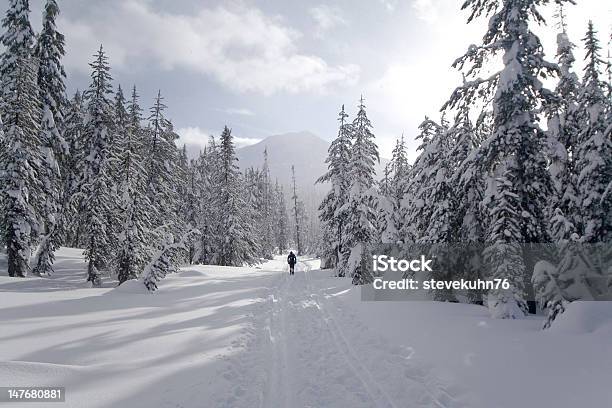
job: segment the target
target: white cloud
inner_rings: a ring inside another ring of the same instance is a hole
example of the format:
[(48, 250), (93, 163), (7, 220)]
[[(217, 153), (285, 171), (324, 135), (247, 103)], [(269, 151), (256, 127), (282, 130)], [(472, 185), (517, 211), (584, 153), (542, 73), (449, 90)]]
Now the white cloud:
[(308, 91), (321, 92), (333, 85), (352, 85), (358, 80), (359, 68), (352, 64), (333, 66), (320, 57), (300, 52), (296, 44), (302, 34), (283, 24), (280, 19), (267, 16), (257, 8), (240, 5), (203, 8), (195, 15), (182, 15), (153, 10), (146, 0), (125, 0), (113, 7), (102, 9), (94, 14), (95, 18), (88, 21), (61, 20), (61, 26), (66, 35), (68, 52), (66, 64), (69, 68), (83, 71), (89, 69), (85, 57), (91, 55), (103, 43), (113, 67), (130, 68), (135, 65), (155, 62), (165, 69), (185, 68), (210, 76), (223, 85), (237, 92), (255, 92), (268, 95), (279, 91), (294, 92)]
[(309, 11), (317, 26), (316, 31), (316, 36), (322, 37), (324, 33), (336, 27), (346, 25), (348, 24), (347, 20), (343, 17), (341, 9), (323, 4), (312, 8)]
[(234, 137), (234, 141), (236, 148), (239, 148), (255, 144), (261, 141), (261, 139), (254, 138)]
[(180, 145), (185, 144), (190, 145), (194, 145), (202, 148), (206, 146), (208, 142), (209, 138), (213, 133), (209, 131), (202, 129), (198, 127), (185, 127), (183, 128), (179, 128), (176, 132), (180, 137), (176, 144)]
[(438, 21), (439, 17), (439, 7), (441, 6), (440, 1), (432, 0), (414, 0), (412, 7), (416, 10), (417, 17), (429, 23), (434, 23)]
[[(218, 132), (213, 132), (197, 127), (185, 127), (177, 130), (176, 132), (181, 138), (177, 141), (178, 145), (186, 144), (192, 146), (196, 146), (202, 148), (204, 148), (208, 143), (210, 135), (214, 135), (218, 139)], [(262, 139), (238, 137), (234, 137), (233, 140), (236, 148), (239, 148), (257, 143)]]

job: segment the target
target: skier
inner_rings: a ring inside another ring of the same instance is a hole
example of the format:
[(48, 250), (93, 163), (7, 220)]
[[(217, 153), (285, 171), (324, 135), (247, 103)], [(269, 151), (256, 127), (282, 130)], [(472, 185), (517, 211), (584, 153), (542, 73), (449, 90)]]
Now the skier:
[(289, 265), (290, 269), (290, 275), (294, 275), (295, 269), (296, 268), (294, 268), (297, 261), (297, 259), (295, 255), (291, 250), (288, 256), (287, 261)]

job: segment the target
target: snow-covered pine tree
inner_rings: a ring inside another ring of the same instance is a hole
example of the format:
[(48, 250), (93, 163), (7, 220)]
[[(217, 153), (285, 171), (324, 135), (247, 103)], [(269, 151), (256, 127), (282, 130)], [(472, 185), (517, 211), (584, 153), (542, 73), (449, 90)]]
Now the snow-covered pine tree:
[(317, 247), (317, 236), (310, 219), (304, 201), (298, 199), (297, 204), (297, 221), (300, 227), (300, 246), (303, 254), (314, 254)]
[(34, 51), (39, 63), (38, 70), (38, 83), (42, 105), (42, 118), (41, 131), (42, 155), (41, 172), (39, 176), (42, 180), (44, 188), (44, 195), (38, 198), (41, 216), (42, 231), (41, 238), (33, 262), (33, 272), (39, 275), (51, 273), (54, 259), (54, 252), (61, 243), (61, 216), (63, 204), (60, 200), (63, 196), (62, 191), (63, 186), (59, 165), (67, 159), (68, 147), (64, 139), (63, 112), (66, 105), (66, 97), (64, 81), (66, 76), (61, 61), (64, 54), (64, 36), (57, 31), (55, 21), (59, 12), (59, 8), (55, 0), (47, 0), (44, 8), (42, 29)]
[(283, 187), (279, 185), (278, 180), (275, 185), (275, 215), (276, 224), (275, 227), (275, 240), (277, 249), (279, 254), (283, 254), (288, 248), (288, 216), (287, 209)]
[[(481, 245), (486, 224), (486, 217), (481, 204), (484, 192), (484, 172), (478, 160), (472, 160), (473, 155), (477, 150), (481, 142), (480, 133), (489, 133), (484, 123), (484, 119), (487, 115), (486, 111), (482, 112), (474, 127), (470, 118), (470, 106), (463, 102), (456, 110), (456, 114), (453, 125), (448, 129), (448, 135), (453, 146), (448, 155), (453, 161), (454, 170), (450, 182), (453, 187), (454, 201), (456, 206), (454, 216), (454, 228), (452, 239), (456, 254), (456, 258), (453, 266), (455, 270), (454, 274), (455, 278), (461, 275), (464, 279), (474, 281), (482, 277), (481, 263), (482, 251)], [(465, 294), (470, 303), (483, 304), (482, 291), (470, 290)]]
[(188, 207), (187, 222), (192, 222), (201, 232), (200, 239), (192, 241), (192, 263), (209, 263), (210, 254), (212, 253), (214, 223), (212, 217), (214, 202), (208, 199), (210, 192), (210, 188), (212, 176), (209, 171), (209, 162), (211, 158), (210, 151), (210, 145), (207, 145), (200, 153), (198, 157), (192, 164), (191, 193), (193, 196)]
[(221, 222), (221, 218), (225, 210), (221, 206), (221, 200), (219, 196), (219, 191), (221, 191), (221, 164), (219, 148), (213, 136), (210, 136), (209, 142), (205, 149), (198, 158), (197, 169), (199, 176), (198, 202), (199, 206), (199, 213), (197, 217), (197, 226), (201, 233), (199, 240), (194, 242), (195, 252), (194, 257), (194, 261), (198, 263), (211, 264), (218, 263), (219, 258), (218, 254), (221, 247), (221, 242), (223, 235), (219, 235)]
[(297, 193), (295, 170), (294, 165), (291, 166), (292, 178), (292, 190), (293, 194), (291, 198), (293, 206), (292, 210), (294, 219), (295, 235), (295, 239), (297, 251), (297, 255), (302, 255), (302, 234), (300, 222), (301, 219), (300, 214), (299, 199)]
[(146, 194), (146, 171), (143, 165), (144, 160), (143, 131), (141, 124), (142, 118), (136, 89), (134, 85), (130, 102), (126, 109), (120, 86), (117, 92), (115, 107), (116, 132), (120, 162), (120, 177), (119, 184), (121, 220), (121, 230), (119, 236), (119, 248), (117, 264), (118, 268), (117, 272), (119, 284), (139, 277), (149, 257), (149, 249), (152, 209)]
[(157, 285), (168, 273), (177, 272), (176, 262), (182, 252), (186, 251), (190, 241), (196, 239), (201, 232), (197, 230), (188, 230), (178, 241), (172, 233), (165, 236), (160, 248), (153, 256), (150, 262), (145, 266), (143, 276), (143, 282), (146, 287), (151, 293), (158, 289)]
[(9, 106), (13, 103), (14, 95), (14, 88), (16, 84), (17, 75), (20, 73), (19, 66), (23, 61), (32, 59), (32, 51), (35, 41), (35, 35), (30, 23), (29, 16), (30, 11), (29, 6), (29, 0), (9, 0), (8, 7), (5, 16), (2, 20), (2, 27), (4, 31), (0, 37), (0, 41), (5, 49), (0, 57), (0, 80), (2, 85), (0, 103), (0, 113), (5, 122), (9, 110), (14, 109)]
[(344, 230), (346, 223), (346, 214), (344, 210), (348, 200), (349, 179), (348, 174), (351, 158), (351, 124), (347, 122), (348, 115), (345, 111), (343, 104), (338, 119), (339, 125), (337, 137), (332, 142), (328, 150), (328, 156), (326, 160), (328, 171), (318, 179), (317, 183), (329, 182), (332, 186), (319, 206), (319, 217), (325, 231), (326, 238), (324, 253), (332, 256), (333, 262), (337, 276), (345, 276), (344, 266), (348, 253), (343, 246), (345, 238)]
[(392, 183), (394, 198), (399, 201), (403, 197), (402, 182), (407, 175), (411, 167), (408, 161), (404, 136), (403, 132), (401, 136), (397, 141), (392, 152), (392, 157), (391, 164), (392, 162), (393, 183)]
[(85, 159), (87, 155), (87, 144), (83, 137), (86, 110), (81, 93), (77, 90), (66, 110), (64, 121), (64, 138), (68, 146), (68, 153), (62, 163), (61, 172), (63, 182), (62, 193), (62, 217), (61, 221), (64, 244), (73, 247), (80, 247), (84, 244), (81, 240), (84, 226), (82, 222), (79, 209), (80, 201), (78, 197), (84, 172)]
[(6, 15), (2, 22), (4, 32), (0, 38), (4, 51), (0, 59), (0, 114), (3, 124), (4, 135), (0, 157), (0, 190), (3, 206), (3, 233), (8, 255), (8, 274), (13, 277), (25, 277), (30, 270), (30, 257), (32, 253), (32, 247), (39, 232), (39, 223), (36, 205), (44, 194), (38, 175), (42, 159), (40, 148), (41, 144), (40, 137), (41, 109), (37, 79), (38, 62), (32, 54), (34, 34), (29, 21), (29, 5), (27, 0), (10, 0)]
[(551, 219), (551, 235), (557, 246), (559, 263), (555, 266), (546, 261), (540, 261), (534, 268), (532, 279), (537, 300), (546, 314), (546, 319), (543, 326), (544, 329), (549, 328), (556, 317), (564, 312), (567, 304), (575, 300), (592, 300), (597, 296), (596, 288), (591, 284), (593, 278), (602, 278), (594, 273), (596, 269), (585, 252), (584, 245), (580, 243), (580, 237), (575, 231), (575, 227), (562, 212), (560, 208), (556, 208), (555, 213)]
[[(568, 222), (574, 225), (579, 225), (577, 216), (580, 212), (580, 205), (577, 192), (577, 176), (575, 168), (576, 151), (580, 127), (577, 100), (580, 85), (578, 77), (573, 71), (573, 64), (575, 60), (573, 53), (574, 44), (570, 41), (567, 35), (563, 5), (560, 5), (557, 15), (561, 31), (557, 36), (557, 56), (559, 68), (559, 81), (555, 90), (555, 97), (546, 107), (548, 119), (548, 144), (550, 163), (549, 169), (555, 194), (551, 197), (549, 213), (555, 217), (562, 216), (569, 217)], [(560, 213), (555, 210), (560, 208)]]
[(378, 181), (378, 193), (376, 203), (376, 242), (385, 244), (397, 242), (398, 232), (394, 218), (395, 210), (394, 201), (395, 189), (393, 177), (393, 160), (384, 166), (382, 179)]
[(172, 129), (172, 124), (165, 116), (166, 106), (163, 102), (163, 98), (159, 90), (154, 102), (150, 110), (149, 124), (146, 130), (145, 142), (147, 178), (147, 195), (152, 206), (155, 210), (155, 217), (152, 221), (156, 226), (161, 227), (167, 231), (173, 231), (177, 224), (178, 204), (177, 183), (180, 172), (178, 167), (179, 161), (179, 152), (175, 145), (176, 135)]
[[(481, 143), (478, 133), (478, 127), (473, 125), (470, 116), (470, 106), (463, 101), (457, 109), (453, 125), (449, 128), (448, 133), (453, 147), (449, 155), (453, 160), (454, 171), (450, 183), (455, 186), (454, 191), (456, 207), (457, 230), (454, 235), (454, 240), (458, 241), (474, 243), (482, 242), (484, 238), (485, 218), (481, 204), (482, 203), (484, 182), (483, 178), (484, 169), (479, 167), (482, 163), (475, 159), (475, 154)], [(482, 120), (478, 120), (480, 124), (482, 132)], [(485, 134), (489, 129), (484, 129)], [(481, 117), (487, 113), (481, 113)]]
[(261, 246), (261, 253), (263, 258), (272, 259), (274, 250), (274, 221), (273, 217), (274, 199), (274, 193), (270, 173), (268, 161), (267, 147), (264, 151), (264, 161), (262, 169), (262, 218), (263, 222)]
[[(201, 206), (200, 201), (202, 193), (202, 175), (200, 171), (200, 160), (202, 160), (203, 155), (201, 151), (199, 158), (197, 159), (189, 161), (186, 174), (186, 188), (183, 208), (185, 221), (189, 227), (194, 228), (199, 224), (200, 210)], [(187, 260), (189, 264), (197, 263), (198, 245), (198, 241), (192, 241), (187, 249)]]
[[(412, 166), (409, 180), (405, 188), (411, 192), (409, 201), (404, 200), (405, 225), (411, 229), (411, 238), (405, 231), (403, 237), (405, 242), (427, 242), (431, 243), (442, 242), (448, 242), (447, 238), (440, 238), (441, 230), (448, 223), (448, 210), (444, 219), (438, 220), (432, 220), (432, 215), (438, 203), (432, 198), (433, 186), (437, 184), (445, 185), (449, 181), (437, 176), (440, 168), (443, 174), (446, 174), (445, 154), (449, 150), (450, 146), (447, 136), (447, 128), (426, 117), (419, 127), (420, 132), (416, 139), (421, 141), (417, 151), (421, 152)], [(432, 221), (438, 222), (435, 237), (431, 239), (429, 228)]]
[[(188, 228), (195, 228), (195, 225), (189, 225), (186, 221), (186, 217), (188, 210), (188, 199), (190, 189), (189, 176), (189, 161), (186, 144), (184, 144), (178, 151), (178, 155), (179, 159), (176, 168), (174, 187), (175, 195), (177, 198), (177, 204), (176, 208), (177, 214), (177, 230)], [(182, 261), (184, 263), (189, 262), (189, 258), (185, 257)], [(184, 256), (190, 253), (183, 252)]]
[(258, 260), (259, 249), (251, 212), (246, 200), (243, 180), (236, 164), (237, 159), (230, 128), (225, 127), (222, 133), (219, 154), (220, 163), (218, 196), (219, 222), (217, 233), (219, 240), (217, 256), (219, 265), (228, 266), (241, 266), (245, 264), (255, 264)]
[(578, 100), (580, 107), (580, 118), (583, 124), (578, 136), (578, 144), (576, 154), (576, 165), (578, 193), (583, 231), (582, 236), (583, 242), (612, 242), (612, 227), (610, 213), (612, 209), (612, 195), (607, 189), (612, 178), (612, 141), (606, 135), (611, 125), (609, 112), (610, 104), (605, 93), (606, 85), (601, 79), (601, 68), (604, 63), (600, 56), (600, 45), (593, 25), (590, 21), (584, 41), (586, 53), (586, 64), (580, 93)]
[[(4, 233), (6, 230), (5, 225), (6, 217), (4, 216), (5, 212), (5, 197), (2, 189), (0, 186), (0, 248), (5, 248), (5, 237)], [(6, 154), (5, 148), (5, 144), (4, 133), (1, 115), (0, 116), (0, 181), (2, 181), (4, 176), (4, 169), (2, 163), (8, 162), (4, 155)]]
[(94, 61), (89, 65), (92, 69), (91, 83), (85, 94), (85, 98), (87, 102), (87, 114), (82, 135), (88, 144), (80, 195), (80, 210), (82, 211), (85, 236), (85, 256), (88, 262), (88, 274), (87, 281), (97, 288), (101, 285), (101, 268), (106, 267), (111, 259), (111, 246), (114, 239), (108, 222), (113, 216), (114, 204), (112, 200), (112, 189), (113, 181), (110, 175), (111, 170), (109, 160), (111, 146), (109, 146), (111, 135), (114, 129), (112, 99), (112, 81), (108, 59), (101, 45), (99, 50), (94, 56)]
[(532, 278), (536, 299), (540, 305), (545, 314), (546, 318), (543, 325), (543, 329), (549, 328), (556, 317), (564, 312), (568, 302), (563, 298), (563, 294), (558, 285), (556, 267), (547, 261), (541, 259), (534, 267), (534, 272)]
[(411, 168), (406, 155), (406, 147), (403, 132), (401, 136), (397, 141), (392, 153), (392, 161), (391, 159), (393, 177), (391, 181), (391, 202), (393, 206), (392, 220), (393, 224), (393, 240), (397, 242), (401, 241), (401, 233), (404, 229), (404, 218), (402, 208), (402, 201), (406, 194), (406, 184), (408, 181)]
[[(456, 242), (458, 233), (457, 202), (452, 177), (456, 169), (457, 164), (453, 155), (454, 141), (445, 120), (441, 125), (427, 118), (420, 126), (421, 132), (418, 138), (422, 140), (419, 148), (422, 152), (416, 160), (412, 169), (408, 190), (413, 192), (413, 200), (409, 205), (408, 218), (406, 223), (412, 226), (416, 244), (429, 244), (426, 249), (430, 257), (435, 257), (437, 266), (430, 277), (437, 280), (451, 280), (456, 278), (459, 272), (454, 264), (456, 255), (449, 245)], [(456, 301), (456, 294), (451, 290), (437, 290), (432, 292), (435, 300), (445, 301)]]
[[(255, 230), (255, 234), (259, 248), (261, 249), (264, 243), (264, 239), (266, 223), (264, 204), (264, 180), (263, 171), (254, 167), (245, 169), (243, 178), (244, 188), (246, 195), (246, 202), (248, 209), (252, 212), (253, 216), (252, 220)], [(263, 249), (259, 256), (263, 258)]]
[(350, 155), (351, 159), (348, 174), (350, 178), (350, 185), (348, 193), (346, 233), (346, 242), (350, 252), (345, 269), (354, 284), (364, 284), (371, 281), (370, 270), (370, 255), (371, 245), (374, 240), (374, 223), (376, 215), (374, 210), (376, 193), (374, 189), (375, 162), (379, 161), (378, 149), (374, 141), (375, 137), (372, 131), (372, 125), (367, 115), (363, 97), (361, 97), (358, 107), (358, 112), (352, 124), (351, 129), (352, 146)]
[(525, 267), (521, 245), (519, 240), (521, 236), (521, 220), (517, 216), (520, 212), (520, 198), (512, 189), (516, 182), (515, 178), (517, 164), (510, 159), (503, 162), (508, 168), (496, 168), (500, 175), (488, 186), (496, 191), (489, 193), (489, 199), (495, 203), (490, 212), (490, 218), (493, 223), (487, 235), (487, 245), (483, 253), (484, 260), (489, 269), (489, 279), (506, 279), (511, 285), (509, 290), (502, 289), (491, 291), (487, 294), (487, 304), (493, 318), (519, 318), (527, 312), (527, 305), (524, 299), (524, 279)]
[(454, 141), (444, 120), (442, 124), (428, 146), (429, 152), (429, 162), (424, 164), (424, 170), (425, 178), (424, 183), (421, 187), (424, 191), (421, 195), (425, 202), (425, 208), (428, 208), (428, 217), (424, 217), (427, 224), (423, 229), (420, 243), (451, 243), (457, 241), (457, 232), (456, 217), (457, 205), (455, 193), (451, 180), (456, 168), (455, 158), (451, 154)]
[[(483, 97), (485, 102), (492, 97), (494, 123), (491, 136), (481, 145), (477, 155), (488, 175), (484, 201), (488, 207), (491, 227), (487, 235), (489, 260), (493, 278), (509, 278), (514, 288), (510, 297), (507, 293), (489, 292), (489, 305), (493, 314), (500, 317), (519, 317), (517, 310), (525, 304), (523, 296), (523, 278), (524, 268), (518, 261), (517, 243), (548, 242), (546, 211), (551, 184), (543, 151), (545, 139), (538, 123), (538, 115), (542, 102), (551, 98), (551, 93), (543, 87), (539, 77), (544, 77), (556, 70), (556, 66), (544, 60), (543, 49), (539, 39), (529, 28), (530, 21), (545, 22), (538, 8), (550, 2), (546, 0), (467, 0), (462, 7), (471, 9), (468, 22), (483, 14), (491, 17), (481, 46), (470, 46), (467, 53), (455, 62), (454, 66), (462, 69), (469, 64), (464, 85), (456, 89), (451, 98), (451, 107), (464, 97), (472, 101)], [(488, 56), (503, 53), (503, 69), (484, 80), (477, 77)], [(500, 225), (514, 225), (507, 233), (500, 229)], [(504, 276), (511, 269), (512, 275)], [(509, 262), (513, 262), (512, 268), (508, 268)]]

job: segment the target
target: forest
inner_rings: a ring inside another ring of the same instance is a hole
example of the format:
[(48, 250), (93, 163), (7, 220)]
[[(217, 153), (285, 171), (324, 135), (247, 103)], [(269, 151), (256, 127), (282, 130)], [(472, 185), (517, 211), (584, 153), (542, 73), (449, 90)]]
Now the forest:
[[(612, 241), (612, 70), (595, 27), (590, 22), (582, 39), (567, 38), (563, 2), (558, 2), (557, 22), (548, 30), (557, 30), (557, 52), (554, 59), (546, 56), (532, 26), (545, 23), (539, 11), (542, 1), (506, 1), (498, 8), (490, 5), (497, 2), (468, 0), (463, 4), (473, 25), (488, 15), (481, 44), (473, 45), (452, 64), (464, 77), (441, 108), (440, 118), (425, 118), (418, 130), (419, 154), (413, 164), (408, 162), (404, 137), (398, 139), (384, 174), (375, 175), (374, 165), (380, 160), (373, 126), (367, 114), (365, 95), (359, 99), (353, 120), (342, 105), (338, 117), (338, 134), (329, 147), (328, 171), (317, 180), (330, 188), (319, 208), (321, 231), (306, 231), (308, 217), (294, 181), (291, 189), (272, 180), (264, 151), (261, 167), (239, 171), (230, 123), (194, 159), (189, 159), (168, 116), (161, 90), (147, 110), (134, 85), (126, 92), (113, 79), (109, 57), (101, 45), (90, 60), (91, 78), (88, 88), (68, 98), (64, 66), (65, 40), (55, 24), (60, 11), (56, 0), (45, 1), (41, 33), (32, 30), (28, 0), (10, 0), (2, 25), (0, 71), (0, 181), (1, 244), (6, 247), (9, 277), (52, 274), (55, 251), (61, 246), (82, 248), (87, 262), (87, 282), (99, 287), (102, 274), (115, 276), (119, 284), (139, 278), (151, 292), (164, 277), (186, 263), (228, 266), (254, 265), (292, 248), (321, 257), (326, 267), (357, 285), (371, 283), (370, 258), (378, 244), (465, 244), (483, 248), (475, 254), (491, 278), (507, 278), (513, 283), (510, 290), (488, 291), (466, 301), (487, 305), (495, 317), (515, 318), (527, 312), (525, 285), (532, 285), (549, 325), (569, 302), (608, 291), (612, 251), (608, 244), (600, 258), (588, 257), (589, 245)], [(535, 266), (524, 262), (524, 245), (555, 243), (560, 262)], [(482, 276), (484, 268), (455, 258), (465, 276)], [(586, 54), (583, 61), (574, 57), (574, 41), (583, 41)], [(596, 291), (585, 282), (593, 277), (604, 283)], [(459, 300), (449, 292), (441, 300)]]

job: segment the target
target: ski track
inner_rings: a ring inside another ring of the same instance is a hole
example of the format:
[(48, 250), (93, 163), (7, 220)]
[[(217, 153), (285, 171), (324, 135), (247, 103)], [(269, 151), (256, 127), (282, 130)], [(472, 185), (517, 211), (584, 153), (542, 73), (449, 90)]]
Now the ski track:
[[(232, 347), (239, 352), (234, 356), (223, 355), (219, 357), (226, 362), (226, 368), (218, 374), (227, 379), (228, 389), (220, 390), (221, 397), (216, 399), (216, 407), (267, 407), (308, 408), (320, 407), (429, 408), (464, 408), (470, 406), (463, 402), (463, 392), (436, 377), (430, 369), (412, 359), (413, 351), (409, 348), (391, 344), (362, 324), (352, 312), (339, 308), (331, 298), (316, 288), (307, 263), (300, 261), (296, 266), (296, 275), (290, 276), (287, 267), (272, 283), (271, 292), (266, 299), (258, 304), (253, 315), (253, 327), (243, 330), (243, 336)], [(346, 329), (351, 329), (352, 336), (348, 337)]]

